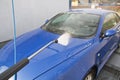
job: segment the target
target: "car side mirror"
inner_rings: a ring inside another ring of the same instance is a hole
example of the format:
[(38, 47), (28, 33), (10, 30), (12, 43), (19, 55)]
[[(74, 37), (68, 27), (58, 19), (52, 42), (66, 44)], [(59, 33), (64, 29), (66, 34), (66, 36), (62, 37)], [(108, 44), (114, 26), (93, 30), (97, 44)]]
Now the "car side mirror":
[(116, 34), (116, 31), (111, 29), (109, 30), (108, 30), (104, 33), (104, 37), (110, 37)]
[(46, 25), (49, 21), (48, 18), (45, 22)]

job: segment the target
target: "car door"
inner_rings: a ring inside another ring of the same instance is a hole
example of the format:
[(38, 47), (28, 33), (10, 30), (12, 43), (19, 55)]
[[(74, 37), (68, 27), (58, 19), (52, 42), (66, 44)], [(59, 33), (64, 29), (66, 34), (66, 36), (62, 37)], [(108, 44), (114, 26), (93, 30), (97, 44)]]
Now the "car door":
[(113, 36), (109, 37), (104, 37), (104, 34), (107, 30), (112, 29), (117, 30), (116, 26), (118, 22), (117, 21), (115, 17), (114, 13), (110, 13), (106, 15), (104, 21), (102, 28), (101, 33), (99, 44), (100, 47), (101, 45), (101, 48), (98, 53), (99, 59), (99, 64), (100, 64), (106, 61), (109, 57), (114, 49), (117, 47), (118, 43), (118, 38), (117, 34)]

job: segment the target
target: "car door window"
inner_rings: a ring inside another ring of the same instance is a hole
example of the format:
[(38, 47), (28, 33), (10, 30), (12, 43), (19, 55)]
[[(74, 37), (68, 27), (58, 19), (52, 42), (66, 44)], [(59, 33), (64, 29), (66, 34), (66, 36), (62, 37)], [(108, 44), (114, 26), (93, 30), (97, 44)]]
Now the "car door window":
[(115, 13), (114, 15), (117, 23), (119, 23), (120, 21), (120, 16), (119, 18), (118, 14)]
[(113, 13), (108, 14), (106, 17), (105, 17), (103, 26), (102, 30), (102, 34), (103, 33), (107, 30), (112, 28), (117, 24), (116, 19)]

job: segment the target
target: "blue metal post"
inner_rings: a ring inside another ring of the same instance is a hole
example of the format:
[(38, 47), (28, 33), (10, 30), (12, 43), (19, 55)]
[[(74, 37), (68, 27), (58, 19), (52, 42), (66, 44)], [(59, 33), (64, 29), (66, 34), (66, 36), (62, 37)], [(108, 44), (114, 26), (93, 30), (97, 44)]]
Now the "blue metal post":
[[(15, 15), (14, 4), (14, 0), (12, 0), (12, 17), (13, 21), (14, 33), (14, 64), (16, 64), (16, 24)], [(15, 79), (13, 80), (17, 80), (17, 74), (15, 74)]]

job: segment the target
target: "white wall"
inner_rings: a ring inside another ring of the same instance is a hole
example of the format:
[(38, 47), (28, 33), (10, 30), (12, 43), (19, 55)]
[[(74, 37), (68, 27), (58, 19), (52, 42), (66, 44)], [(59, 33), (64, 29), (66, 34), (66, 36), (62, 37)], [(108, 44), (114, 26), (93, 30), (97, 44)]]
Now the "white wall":
[[(19, 35), (34, 29), (40, 27), (40, 25), (44, 23), (45, 20), (60, 12), (68, 11), (69, 7), (69, 0), (15, 0), (15, 9), (16, 21), (17, 31), (17, 35)], [(13, 30), (12, 21), (12, 16), (11, 1), (13, 0), (0, 0), (0, 42), (6, 40), (7, 40), (11, 38), (13, 38), (13, 32), (12, 28)]]
[(0, 0), (0, 42), (11, 38), (13, 37), (13, 33), (12, 20), (12, 15), (11, 8), (11, 4), (10, 0)]

